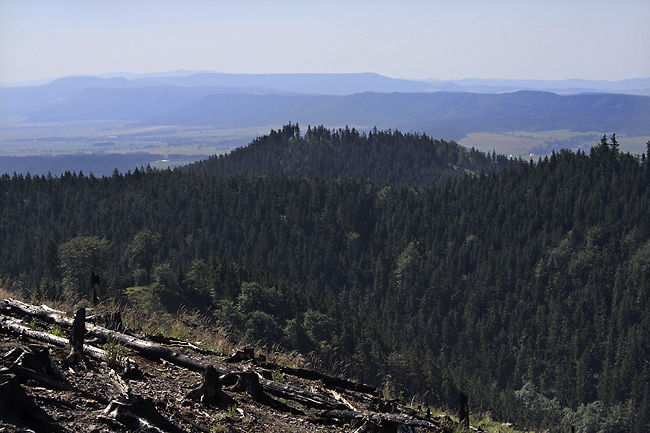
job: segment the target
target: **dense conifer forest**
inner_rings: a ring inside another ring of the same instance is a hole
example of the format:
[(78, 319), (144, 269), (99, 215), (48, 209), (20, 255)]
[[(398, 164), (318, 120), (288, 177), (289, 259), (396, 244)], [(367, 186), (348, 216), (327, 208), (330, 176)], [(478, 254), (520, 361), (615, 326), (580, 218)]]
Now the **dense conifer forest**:
[(383, 386), (385, 394), (433, 405), (455, 404), (459, 390), (469, 395), (472, 411), (490, 410), (494, 417), (564, 432), (574, 425), (579, 432), (644, 432), (650, 430), (650, 169), (647, 153), (639, 157), (621, 153), (614, 134), (589, 153), (562, 151), (536, 162), (512, 161), (420, 135), (375, 130), (366, 135), (347, 129), (308, 128), (303, 137), (297, 125), (289, 125), (229, 154), (182, 169), (159, 171), (146, 168), (102, 178), (71, 172), (60, 177), (0, 176), (0, 275), (5, 283), (30, 293), (52, 297), (87, 298), (91, 270), (101, 273), (103, 299), (114, 297), (145, 309), (174, 313), (180, 306), (203, 314), (239, 338), (314, 354), (319, 367)]
[(218, 155), (189, 166), (189, 171), (203, 173), (207, 172), (228, 175), (276, 175), (282, 173), (289, 176), (332, 178), (353, 178), (371, 181), (376, 186), (425, 186), (465, 172), (497, 171), (516, 165), (519, 161), (509, 159), (502, 155), (487, 155), (474, 149), (468, 150), (454, 142), (433, 139), (424, 134), (403, 134), (398, 131), (379, 131), (375, 128), (367, 134), (351, 129), (330, 130), (322, 126), (308, 127), (304, 137), (300, 135), (300, 126), (288, 124), (282, 129), (256, 139), (250, 145), (236, 149), (227, 155)]

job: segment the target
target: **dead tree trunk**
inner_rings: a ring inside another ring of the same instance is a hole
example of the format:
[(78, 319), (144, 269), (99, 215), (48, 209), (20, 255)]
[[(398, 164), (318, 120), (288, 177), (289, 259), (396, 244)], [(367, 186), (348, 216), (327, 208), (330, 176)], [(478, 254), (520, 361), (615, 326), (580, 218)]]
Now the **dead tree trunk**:
[(99, 274), (93, 271), (91, 275), (91, 280), (93, 299), (93, 306), (96, 306), (95, 307), (99, 304), (99, 300), (98, 293), (100, 285), (100, 281)]
[(470, 425), (469, 418), (468, 398), (465, 394), (461, 393), (460, 396), (459, 424), (462, 429), (469, 430)]
[(83, 362), (86, 367), (90, 367), (90, 364), (83, 351), (83, 345), (85, 334), (85, 308), (81, 308), (76, 311), (69, 342), (71, 350), (69, 355), (64, 362), (67, 364), (75, 364), (81, 362)]

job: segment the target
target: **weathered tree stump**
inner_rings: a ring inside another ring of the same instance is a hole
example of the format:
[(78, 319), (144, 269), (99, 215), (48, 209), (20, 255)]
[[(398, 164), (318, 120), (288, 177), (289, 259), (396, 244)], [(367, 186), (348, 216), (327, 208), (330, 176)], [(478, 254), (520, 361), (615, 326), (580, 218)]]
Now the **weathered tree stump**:
[(81, 308), (76, 311), (72, 329), (69, 341), (71, 349), (70, 355), (66, 358), (65, 363), (68, 364), (75, 364), (81, 362), (83, 362), (86, 367), (90, 367), (90, 364), (83, 351), (83, 346), (85, 334), (85, 315), (86, 311), (85, 308)]
[(123, 332), (125, 328), (123, 324), (120, 311), (116, 311), (112, 313), (97, 314), (90, 316), (86, 317), (86, 322), (92, 323), (99, 326), (103, 326), (108, 329)]
[(238, 374), (238, 378), (237, 383), (232, 387), (233, 391), (240, 392), (246, 392), (253, 397), (256, 401), (260, 402), (265, 399), (266, 396), (260, 383), (257, 373), (250, 371), (245, 371)]
[(203, 404), (207, 406), (214, 406), (225, 407), (232, 406), (235, 401), (221, 390), (222, 385), (219, 378), (219, 375), (213, 366), (208, 366), (204, 373), (202, 383), (200, 387), (189, 392), (186, 398)]
[(15, 348), (3, 356), (3, 361), (7, 364), (12, 364), (12, 366), (20, 366), (51, 377), (63, 382), (67, 381), (66, 377), (56, 365), (50, 356), (48, 347), (34, 344), (30, 346), (30, 350), (20, 347)]

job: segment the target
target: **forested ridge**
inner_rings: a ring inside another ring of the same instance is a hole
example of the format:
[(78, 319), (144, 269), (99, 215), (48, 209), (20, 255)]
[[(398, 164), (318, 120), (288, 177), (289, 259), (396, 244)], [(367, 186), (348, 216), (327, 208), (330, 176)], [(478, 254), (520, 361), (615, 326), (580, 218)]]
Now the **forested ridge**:
[(376, 186), (425, 186), (465, 172), (497, 171), (516, 165), (521, 162), (509, 159), (502, 155), (488, 155), (473, 148), (469, 150), (452, 141), (436, 140), (424, 134), (410, 133), (404, 134), (398, 131), (380, 131), (375, 128), (367, 134), (348, 127), (335, 130), (331, 130), (321, 126), (307, 128), (305, 135), (301, 135), (299, 125), (288, 124), (279, 130), (258, 138), (247, 146), (238, 148), (225, 155), (217, 155), (190, 165), (187, 170), (197, 173), (216, 173), (226, 175), (275, 175), (281, 173), (288, 176), (319, 177), (327, 179), (349, 177), (370, 181)]
[[(650, 167), (648, 160), (619, 152), (615, 136), (606, 137), (589, 154), (563, 151), (538, 162), (510, 162), (501, 170), (499, 157), (463, 151), (482, 163), (455, 175), (441, 174), (410, 177), (414, 166), (405, 164), (389, 176), (372, 176), (372, 167), (357, 178), (351, 172), (292, 170), (274, 163), (292, 141), (308, 148), (324, 140), (301, 134), (291, 124), (252, 144), (269, 146), (268, 152), (244, 149), (187, 170), (142, 170), (100, 178), (67, 172), (59, 178), (3, 175), (0, 179), (0, 275), (28, 291), (69, 296), (84, 294), (90, 267), (103, 275), (103, 297), (116, 296), (145, 308), (175, 310), (182, 304), (208, 315), (238, 337), (316, 354), (323, 368), (384, 386), (385, 392), (435, 404), (455, 403), (458, 390), (469, 394), (473, 411), (486, 410), (503, 419), (564, 430), (573, 425), (580, 431), (647, 431), (650, 427)], [(245, 153), (270, 157), (266, 172), (245, 164)], [(370, 138), (354, 131), (322, 132), (330, 137), (350, 134), (367, 146)], [(402, 136), (399, 132), (372, 132), (387, 142)], [(207, 167), (214, 165), (241, 174), (216, 174)], [(462, 166), (458, 158), (440, 167)], [(353, 158), (347, 153), (341, 168)], [(418, 187), (404, 185), (407, 178)]]

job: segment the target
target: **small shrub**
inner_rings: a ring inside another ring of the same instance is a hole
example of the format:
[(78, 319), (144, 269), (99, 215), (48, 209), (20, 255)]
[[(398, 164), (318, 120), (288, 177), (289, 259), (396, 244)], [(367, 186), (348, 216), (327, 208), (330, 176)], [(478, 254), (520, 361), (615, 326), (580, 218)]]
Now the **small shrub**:
[(237, 406), (235, 405), (231, 405), (233, 406), (229, 406), (227, 410), (227, 416), (230, 418), (234, 418), (237, 414)]
[(106, 361), (109, 367), (115, 370), (119, 369), (122, 365), (127, 352), (127, 348), (123, 345), (118, 342), (114, 341), (110, 341), (105, 345), (104, 350), (106, 354)]
[(279, 369), (277, 369), (272, 372), (272, 380), (276, 382), (283, 383), (285, 382), (285, 374)]

